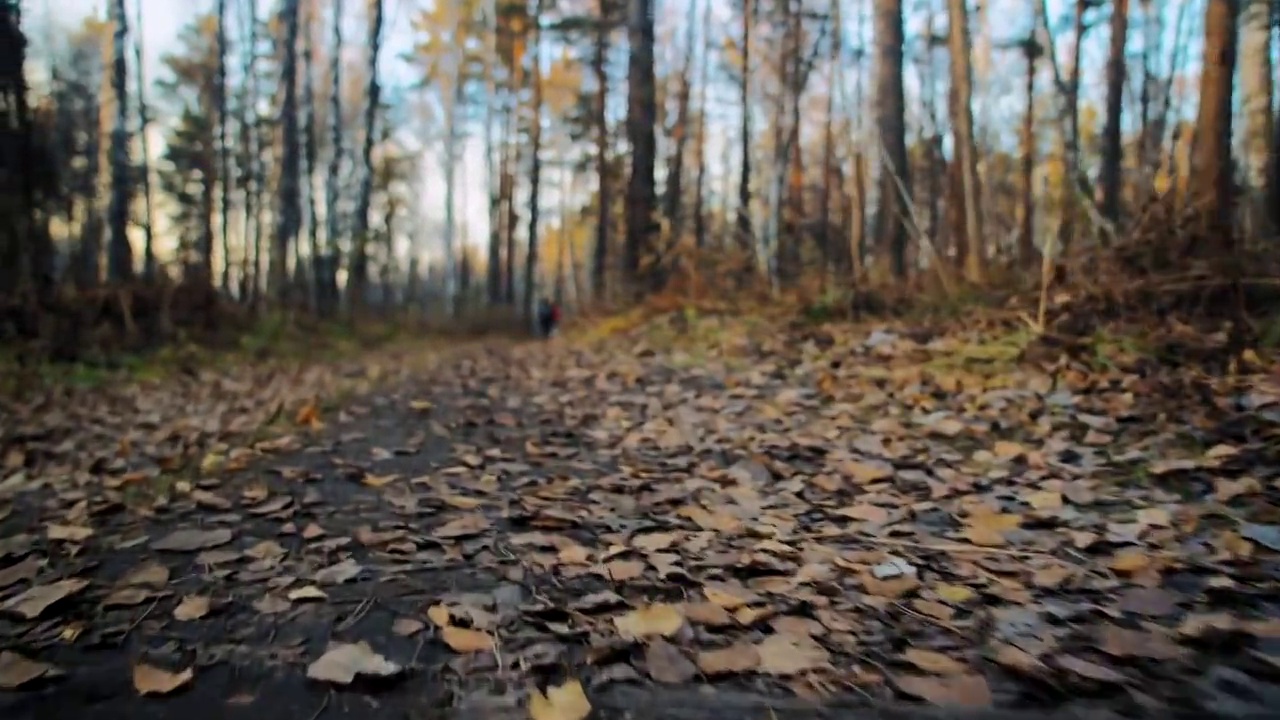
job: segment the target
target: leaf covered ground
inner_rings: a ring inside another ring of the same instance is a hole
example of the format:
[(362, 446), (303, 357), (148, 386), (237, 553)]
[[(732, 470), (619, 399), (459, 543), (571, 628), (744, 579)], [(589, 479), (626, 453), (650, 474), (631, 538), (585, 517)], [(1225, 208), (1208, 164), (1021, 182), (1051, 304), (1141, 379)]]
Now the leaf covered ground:
[(192, 377), (61, 392), (5, 405), (0, 437), (0, 708), (5, 718), (215, 718), (241, 712), (278, 718), (599, 718), (832, 717), (941, 717), (933, 707), (1167, 716), (1276, 717), (1280, 689), (1280, 388), (1258, 367), (1223, 378), (1151, 363), (1122, 348), (1076, 362), (1037, 363), (989, 333), (801, 325), (682, 317), (606, 338), (466, 347), (447, 354), (374, 356), (357, 365), (198, 370)]

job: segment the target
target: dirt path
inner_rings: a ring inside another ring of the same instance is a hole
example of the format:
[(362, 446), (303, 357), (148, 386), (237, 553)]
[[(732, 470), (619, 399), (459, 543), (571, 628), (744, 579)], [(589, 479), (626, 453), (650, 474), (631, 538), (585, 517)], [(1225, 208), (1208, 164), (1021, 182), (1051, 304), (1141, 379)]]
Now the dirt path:
[[(474, 351), (445, 366), (384, 379), (366, 398), (286, 415), (304, 427), (204, 453), (198, 467), (138, 479), (132, 462), (70, 461), (49, 432), (10, 435), (0, 499), (0, 713), (5, 718), (219, 718), (242, 712), (281, 720), (325, 718), (529, 717), (529, 688), (580, 684), (599, 718), (823, 717), (913, 717), (903, 703), (1168, 717), (1173, 708), (1203, 717), (1280, 717), (1280, 603), (1277, 599), (1276, 422), (1261, 394), (1241, 400), (1224, 384), (1208, 391), (1236, 405), (1163, 401), (1174, 379), (1112, 369), (1066, 377), (1054, 388), (1039, 372), (954, 362), (955, 344), (804, 329), (703, 339), (686, 351), (649, 351), (646, 338), (598, 353), (561, 344)], [(579, 718), (565, 694), (551, 693), (546, 720)]]

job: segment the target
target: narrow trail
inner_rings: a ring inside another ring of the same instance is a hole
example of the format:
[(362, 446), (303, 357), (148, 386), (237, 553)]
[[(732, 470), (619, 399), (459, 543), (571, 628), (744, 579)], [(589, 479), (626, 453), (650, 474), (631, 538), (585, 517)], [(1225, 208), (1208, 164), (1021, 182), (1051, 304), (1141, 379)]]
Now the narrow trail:
[[(473, 349), (429, 370), (394, 373), (352, 400), (299, 412), (288, 434), (216, 449), (189, 472), (131, 479), (132, 463), (69, 459), (48, 432), (12, 435), (0, 489), (0, 710), (4, 718), (221, 718), (240, 713), (275, 718), (527, 718), (530, 689), (579, 683), (600, 718), (933, 717), (1127, 716), (1280, 717), (1280, 638), (1277, 414), (1270, 394), (1235, 398), (1236, 386), (1209, 387), (1222, 402), (1169, 402), (1176, 378), (1108, 369), (1052, 380), (1035, 369), (956, 361), (962, 340), (794, 327), (769, 333), (732, 332), (676, 350), (642, 337), (605, 350), (559, 343)], [(577, 720), (573, 704), (552, 692), (540, 719)], [(252, 383), (244, 389), (246, 408), (262, 394)]]

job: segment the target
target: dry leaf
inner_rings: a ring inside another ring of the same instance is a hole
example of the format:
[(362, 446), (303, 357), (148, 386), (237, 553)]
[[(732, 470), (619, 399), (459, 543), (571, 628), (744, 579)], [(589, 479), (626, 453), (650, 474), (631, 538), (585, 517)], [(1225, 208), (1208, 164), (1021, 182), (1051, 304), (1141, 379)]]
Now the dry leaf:
[(37, 558), (29, 557), (18, 563), (0, 570), (0, 590), (17, 583), (35, 578), (42, 564)]
[(932, 587), (933, 592), (935, 592), (940, 599), (948, 603), (955, 604), (962, 604), (975, 598), (978, 594), (971, 588), (966, 586), (944, 583), (940, 583)]
[(687, 682), (697, 675), (698, 669), (681, 651), (666, 641), (659, 638), (650, 640), (645, 650), (645, 666), (648, 673), (653, 679), (661, 683), (674, 684), (682, 684)]
[(49, 606), (81, 591), (89, 584), (87, 580), (73, 578), (55, 582), (47, 585), (37, 585), (10, 599), (0, 606), (0, 612), (17, 616), (25, 620), (32, 620), (40, 617)]
[(328, 599), (328, 595), (322, 590), (315, 586), (305, 586), (291, 590), (287, 594), (287, 598), (291, 601), (306, 601), (311, 600), (322, 601)]
[(54, 541), (81, 542), (86, 540), (94, 534), (94, 530), (88, 527), (71, 525), (51, 524), (46, 526), (46, 535), (49, 540)]
[(134, 687), (140, 695), (146, 696), (155, 695), (167, 695), (191, 682), (194, 676), (193, 668), (188, 668), (175, 673), (143, 663), (134, 666), (132, 675)]
[(456, 652), (465, 653), (483, 652), (492, 650), (494, 645), (492, 636), (482, 631), (452, 626), (446, 626), (441, 629), (441, 639), (452, 649)]
[(400, 636), (411, 636), (416, 634), (425, 628), (425, 623), (415, 619), (402, 617), (396, 619), (393, 623), (392, 628), (392, 632)]
[(640, 577), (643, 573), (646, 566), (644, 562), (636, 560), (617, 560), (605, 564), (604, 568), (606, 576), (615, 582), (625, 582)]
[(451, 521), (435, 529), (432, 533), (434, 537), (444, 539), (454, 539), (473, 536), (485, 531), (490, 527), (490, 522), (484, 515), (478, 514), (464, 516)]
[(894, 679), (898, 689), (907, 694), (939, 706), (989, 707), (992, 703), (991, 691), (985, 679), (981, 675), (971, 674), (941, 676), (899, 676)]
[(314, 579), (317, 583), (329, 585), (338, 585), (349, 581), (357, 577), (364, 568), (353, 559), (347, 559), (318, 571), (314, 575)]
[(428, 618), (438, 627), (443, 628), (450, 626), (451, 622), (451, 615), (448, 607), (442, 604), (437, 604), (428, 608), (427, 613)]
[(200, 619), (209, 613), (212, 601), (206, 596), (188, 595), (183, 598), (173, 611), (173, 617), (179, 621), (190, 621)]
[(810, 637), (775, 634), (767, 637), (755, 646), (760, 657), (759, 672), (781, 676), (790, 676), (827, 667), (829, 663), (829, 655), (826, 650)]
[(657, 636), (670, 637), (680, 630), (684, 623), (684, 617), (679, 608), (669, 604), (653, 604), (613, 618), (615, 627), (621, 636), (628, 639), (634, 639)]
[(232, 540), (233, 534), (230, 529), (220, 528), (210, 530), (190, 529), (178, 530), (165, 537), (151, 543), (151, 548), (155, 550), (183, 552), (188, 552), (206, 549), (226, 544)]
[(697, 656), (697, 666), (705, 674), (709, 676), (749, 672), (757, 668), (760, 663), (760, 653), (754, 645), (739, 644), (734, 646), (713, 650), (700, 652)]
[(536, 688), (532, 689), (530, 694), (529, 711), (532, 720), (585, 720), (591, 712), (592, 708), (579, 681), (571, 678), (562, 685), (548, 687), (545, 695)]
[(907, 662), (926, 672), (941, 675), (958, 675), (966, 673), (970, 669), (967, 665), (945, 655), (931, 650), (912, 647), (903, 652), (903, 659)]
[(56, 676), (62, 674), (56, 667), (50, 664), (30, 659), (16, 652), (6, 650), (0, 652), (0, 689), (7, 690), (16, 690), (31, 682), (41, 678)]
[(350, 684), (358, 676), (387, 677), (398, 674), (401, 670), (401, 666), (376, 653), (365, 641), (352, 644), (342, 643), (332, 644), (324, 654), (307, 668), (307, 678), (342, 685)]

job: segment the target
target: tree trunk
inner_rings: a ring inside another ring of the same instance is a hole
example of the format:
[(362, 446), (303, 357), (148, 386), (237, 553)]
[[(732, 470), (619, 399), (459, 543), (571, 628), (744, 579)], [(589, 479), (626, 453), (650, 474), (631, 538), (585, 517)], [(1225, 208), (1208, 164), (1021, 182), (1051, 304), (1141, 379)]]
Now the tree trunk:
[(368, 0), (369, 23), (367, 40), (369, 44), (368, 72), (363, 123), (364, 135), (361, 156), (361, 174), (354, 221), (355, 225), (353, 255), (348, 283), (350, 301), (353, 308), (364, 308), (368, 283), (368, 247), (370, 227), (369, 213), (371, 204), (374, 169), (372, 156), (377, 136), (376, 128), (381, 89), (378, 76), (383, 20), (383, 0)]
[(688, 144), (691, 91), (691, 76), (693, 69), (693, 64), (697, 3), (691, 0), (687, 6), (685, 56), (680, 76), (676, 99), (677, 113), (672, 133), (675, 147), (667, 179), (665, 212), (670, 228), (670, 241), (673, 246), (680, 241), (682, 234), (682, 202), (685, 156)]
[(1125, 53), (1128, 29), (1129, 0), (1114, 0), (1110, 31), (1110, 48), (1107, 69), (1107, 87), (1105, 121), (1102, 144), (1101, 188), (1102, 192), (1101, 211), (1103, 217), (1115, 224), (1119, 221), (1122, 185), (1121, 178), (1123, 155), (1121, 123), (1122, 119), (1123, 96), (1125, 88), (1126, 60)]
[(317, 293), (322, 297), (321, 314), (327, 317), (336, 314), (338, 302), (336, 273), (341, 252), (339, 237), (339, 176), (344, 149), (342, 127), (342, 96), (341, 73), (344, 44), (341, 21), (344, 13), (343, 0), (334, 0), (332, 10), (332, 43), (330, 63), (331, 86), (330, 95), (330, 151), (325, 186), (326, 249), (323, 274), (317, 273), (316, 283), (324, 288)]
[(307, 4), (305, 28), (303, 38), (303, 95), (302, 102), (305, 114), (303, 131), (304, 141), (304, 170), (307, 204), (308, 247), (310, 256), (310, 301), (312, 309), (319, 314), (321, 306), (320, 276), (323, 264), (319, 244), (315, 179), (315, 171), (318, 152), (316, 126), (317, 115), (315, 104), (315, 51), (312, 38), (318, 23), (318, 3), (313, 0)]
[(145, 95), (146, 84), (143, 63), (144, 55), (142, 41), (143, 34), (141, 2), (135, 9), (135, 32), (134, 49), (135, 79), (138, 97), (138, 113), (140, 148), (142, 156), (141, 178), (144, 207), (144, 249), (143, 279), (149, 284), (155, 280), (156, 262), (154, 247), (154, 219), (152, 199), (150, 148), (148, 137), (149, 113)]
[(1270, 235), (1277, 229), (1270, 226), (1266, 196), (1272, 161), (1273, 121), (1272, 109), (1273, 91), (1271, 39), (1272, 2), (1260, 0), (1249, 0), (1242, 5), (1240, 17), (1240, 79), (1242, 112), (1244, 124), (1242, 161), (1248, 195), (1246, 216), (1252, 236)]
[(875, 219), (877, 241), (882, 252), (888, 252), (893, 275), (903, 281), (907, 273), (906, 253), (907, 235), (904, 215), (908, 210), (910, 198), (904, 196), (910, 186), (905, 139), (905, 105), (902, 68), (904, 33), (902, 9), (902, 0), (880, 0), (874, 9), (874, 36), (876, 44), (876, 119), (882, 154), (879, 195), (880, 203)]
[(108, 274), (112, 282), (129, 282), (133, 276), (132, 248), (128, 236), (132, 168), (129, 149), (127, 72), (126, 61), (128, 24), (123, 0), (110, 0), (110, 14), (114, 27), (111, 70), (111, 82), (116, 114), (110, 140), (111, 193), (108, 214), (109, 241), (108, 248)]
[(598, 0), (598, 12), (592, 68), (596, 83), (593, 112), (596, 152), (595, 160), (598, 186), (597, 199), (598, 203), (592, 277), (592, 292), (594, 300), (598, 303), (605, 302), (608, 287), (612, 184), (609, 170), (608, 145), (607, 95), (609, 86), (606, 62), (609, 46), (609, 21), (608, 12), (609, 0)]
[(493, 129), (494, 105), (497, 101), (497, 86), (495, 68), (498, 58), (497, 0), (486, 0), (485, 21), (488, 38), (484, 58), (484, 69), (486, 93), (484, 120), (484, 134), (489, 227), (486, 272), (486, 292), (488, 304), (495, 305), (501, 303), (502, 275), (501, 195), (498, 184), (497, 151)]
[(1200, 98), (1190, 177), (1190, 197), (1192, 205), (1203, 212), (1203, 219), (1214, 247), (1196, 248), (1204, 254), (1234, 250), (1231, 210), (1233, 180), (1231, 170), (1232, 83), (1236, 56), (1237, 23), (1240, 6), (1239, 0), (1209, 0), (1206, 6), (1203, 67), (1200, 85)]
[(1035, 106), (1035, 93), (1036, 63), (1040, 49), (1033, 32), (1025, 42), (1024, 49), (1026, 61), (1025, 90), (1026, 96), (1022, 130), (1021, 187), (1022, 220), (1018, 244), (1018, 260), (1025, 267), (1031, 267), (1035, 258), (1034, 230), (1035, 226), (1035, 200), (1034, 173), (1036, 161)]
[(299, 143), (297, 121), (297, 43), (299, 31), (299, 0), (284, 0), (280, 20), (284, 30), (283, 57), (280, 82), (282, 89), (281, 121), (282, 149), (275, 238), (270, 259), (270, 274), (269, 283), (276, 301), (282, 305), (286, 305), (290, 297), (287, 262), (290, 250), (298, 235), (300, 210), (299, 189)]
[(754, 266), (755, 243), (752, 231), (751, 214), (751, 163), (752, 119), (750, 86), (751, 72), (751, 32), (757, 0), (745, 0), (742, 16), (742, 75), (740, 87), (740, 98), (741, 102), (740, 173), (738, 191), (738, 205), (736, 219), (736, 234), (739, 245), (750, 263), (749, 268)]
[(220, 191), (220, 219), (219, 226), (221, 238), (222, 265), (221, 286), (225, 292), (230, 292), (230, 281), (232, 264), (229, 238), (230, 190), (231, 178), (227, 127), (229, 120), (227, 101), (227, 33), (226, 22), (227, 4), (226, 0), (217, 0), (217, 50), (218, 54), (214, 85), (218, 132), (218, 151)]
[(523, 304), (523, 309), (531, 326), (535, 317), (539, 291), (538, 284), (539, 220), (541, 159), (540, 155), (543, 95), (543, 80), (541, 67), (542, 41), (543, 0), (536, 0), (532, 28), (532, 71), (531, 75), (532, 95), (530, 126), (530, 151), (531, 155), (530, 172), (529, 211)]
[[(711, 50), (709, 35), (704, 38), (703, 52), (699, 72), (699, 94), (698, 105), (699, 109), (697, 131), (698, 164), (695, 183), (694, 227), (695, 247), (703, 251), (707, 245), (707, 233), (704, 203), (707, 168), (706, 137), (707, 94), (708, 78)], [(705, 0), (702, 18), (702, 27), (709, 30), (711, 26), (711, 0)]]
[(976, 284), (983, 282), (985, 276), (986, 250), (982, 226), (981, 194), (977, 169), (977, 153), (974, 136), (972, 100), (971, 40), (968, 25), (968, 13), (965, 0), (948, 0), (949, 47), (952, 82), (956, 92), (953, 123), (953, 138), (960, 169), (963, 191), (965, 229), (968, 242), (968, 250), (964, 270), (967, 280)]
[(626, 199), (626, 234), (624, 268), (629, 288), (637, 296), (657, 290), (658, 278), (655, 268), (650, 268), (642, 279), (641, 274), (642, 259), (652, 262), (652, 242), (655, 230), (655, 179), (656, 145), (655, 130), (657, 105), (654, 63), (654, 21), (653, 0), (631, 0), (631, 14), (629, 29), (630, 52), (628, 71), (628, 93), (627, 131), (632, 157), (632, 164)]

